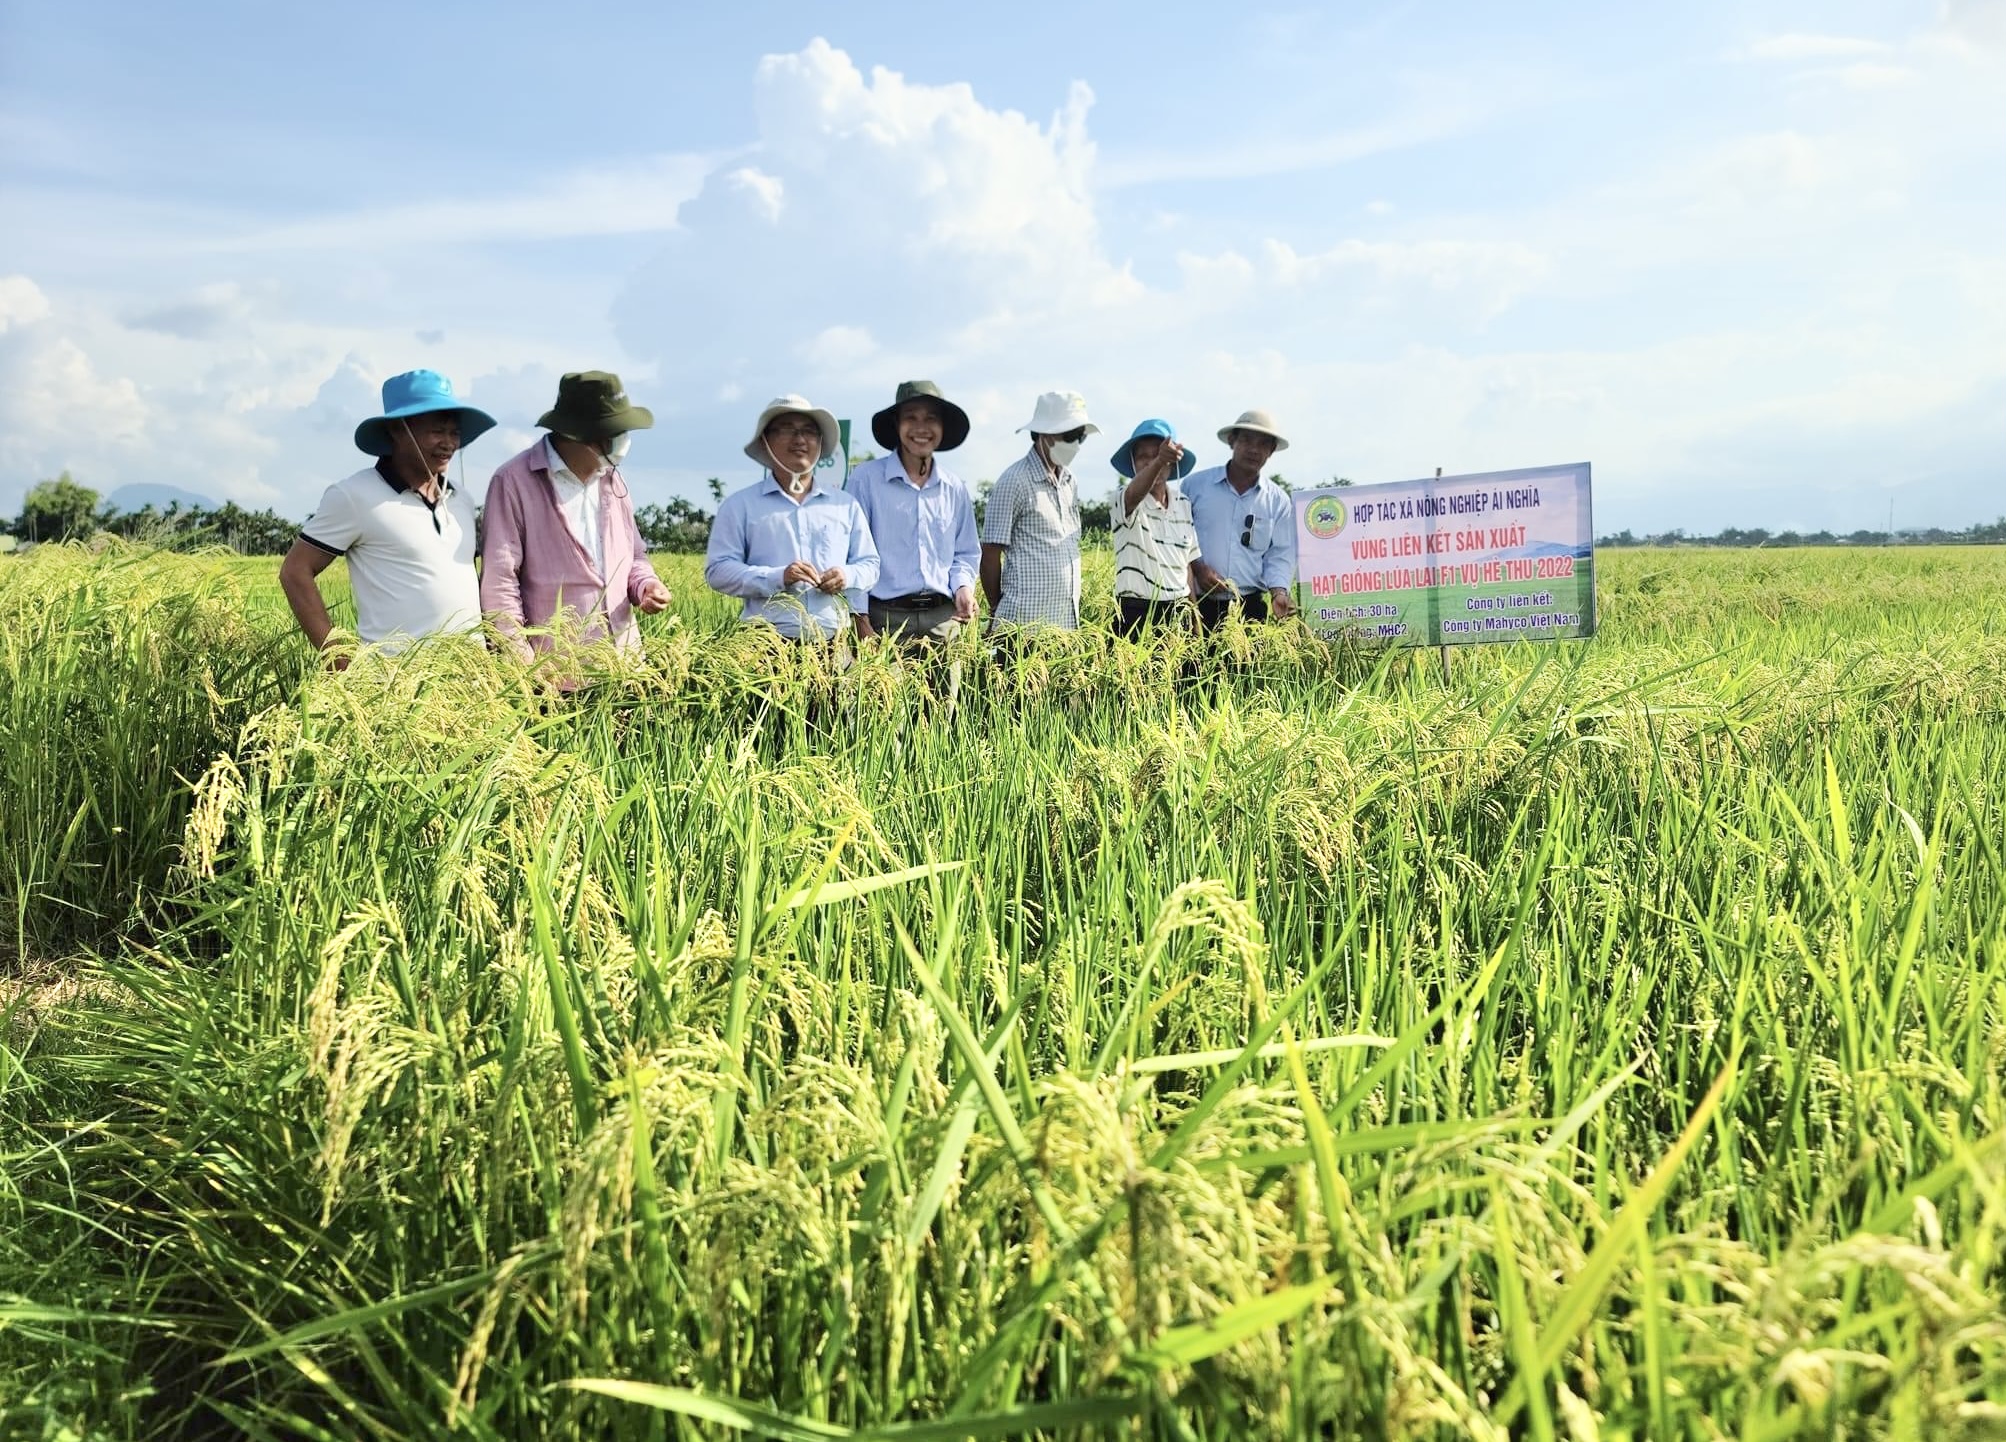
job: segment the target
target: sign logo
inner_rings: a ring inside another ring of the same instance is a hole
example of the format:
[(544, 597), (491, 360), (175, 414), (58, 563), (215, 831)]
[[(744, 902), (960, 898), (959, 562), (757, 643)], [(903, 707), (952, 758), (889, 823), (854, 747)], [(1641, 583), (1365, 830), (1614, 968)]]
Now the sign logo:
[(1328, 540), (1340, 534), (1345, 527), (1348, 517), (1347, 507), (1339, 497), (1324, 496), (1314, 499), (1305, 510), (1304, 523), (1311, 536), (1321, 540)]

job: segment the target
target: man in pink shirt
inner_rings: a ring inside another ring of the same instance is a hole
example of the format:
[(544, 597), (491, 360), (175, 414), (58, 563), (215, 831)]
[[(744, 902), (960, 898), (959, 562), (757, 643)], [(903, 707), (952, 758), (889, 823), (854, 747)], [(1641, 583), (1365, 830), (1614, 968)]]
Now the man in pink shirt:
[(617, 375), (597, 371), (563, 375), (555, 406), (538, 420), (548, 435), (504, 464), (490, 481), (483, 519), (481, 607), (513, 641), (518, 656), (528, 661), (559, 646), (609, 641), (623, 650), (639, 649), (635, 611), (657, 613), (670, 603), (670, 591), (654, 572), (635, 522), (630, 494), (618, 470), (631, 431), (652, 427), (652, 412), (631, 403)]

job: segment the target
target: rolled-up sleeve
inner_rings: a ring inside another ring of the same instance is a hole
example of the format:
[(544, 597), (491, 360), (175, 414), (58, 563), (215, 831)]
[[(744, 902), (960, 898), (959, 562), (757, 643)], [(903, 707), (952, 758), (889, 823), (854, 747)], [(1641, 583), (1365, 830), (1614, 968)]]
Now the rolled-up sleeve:
[(752, 565), (747, 555), (744, 513), (736, 495), (721, 506), (713, 523), (706, 553), (705, 582), (714, 590), (722, 594), (746, 599), (763, 600), (780, 592), (785, 566)]

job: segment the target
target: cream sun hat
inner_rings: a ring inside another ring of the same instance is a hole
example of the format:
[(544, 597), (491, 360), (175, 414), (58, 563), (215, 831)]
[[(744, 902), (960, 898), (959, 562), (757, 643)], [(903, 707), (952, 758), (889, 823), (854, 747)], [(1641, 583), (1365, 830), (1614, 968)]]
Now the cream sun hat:
[(1278, 428), (1276, 421), (1270, 412), (1260, 409), (1250, 409), (1243, 412), (1236, 421), (1217, 432), (1218, 440), (1230, 446), (1232, 433), (1237, 430), (1248, 430), (1274, 438), (1276, 452), (1287, 449), (1289, 443)]
[(745, 455), (764, 467), (771, 467), (772, 460), (765, 447), (764, 432), (774, 419), (782, 414), (797, 413), (806, 415), (816, 422), (821, 438), (821, 456), (838, 456), (841, 448), (840, 430), (837, 420), (829, 410), (815, 406), (801, 395), (790, 394), (774, 398), (761, 412), (753, 429), (752, 436), (744, 448)]

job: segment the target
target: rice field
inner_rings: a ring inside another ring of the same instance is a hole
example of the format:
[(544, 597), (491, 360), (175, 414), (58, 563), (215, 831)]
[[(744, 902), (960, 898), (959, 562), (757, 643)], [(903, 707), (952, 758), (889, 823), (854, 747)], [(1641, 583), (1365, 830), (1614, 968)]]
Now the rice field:
[(1466, 649), (1445, 684), (1433, 657), (1332, 650), (1287, 627), (1134, 648), (1091, 623), (999, 669), (967, 647), (959, 686), (872, 649), (841, 670), (731, 625), (689, 560), (665, 565), (678, 605), (648, 625), (646, 658), (571, 700), (461, 645), (330, 678), (293, 634), (269, 563), (46, 547), (0, 568), (0, 1435), (42, 1438), (1110, 1438), (1957, 1439), (2006, 1435), (2006, 554), (1997, 549), (1604, 554), (1596, 641)]

